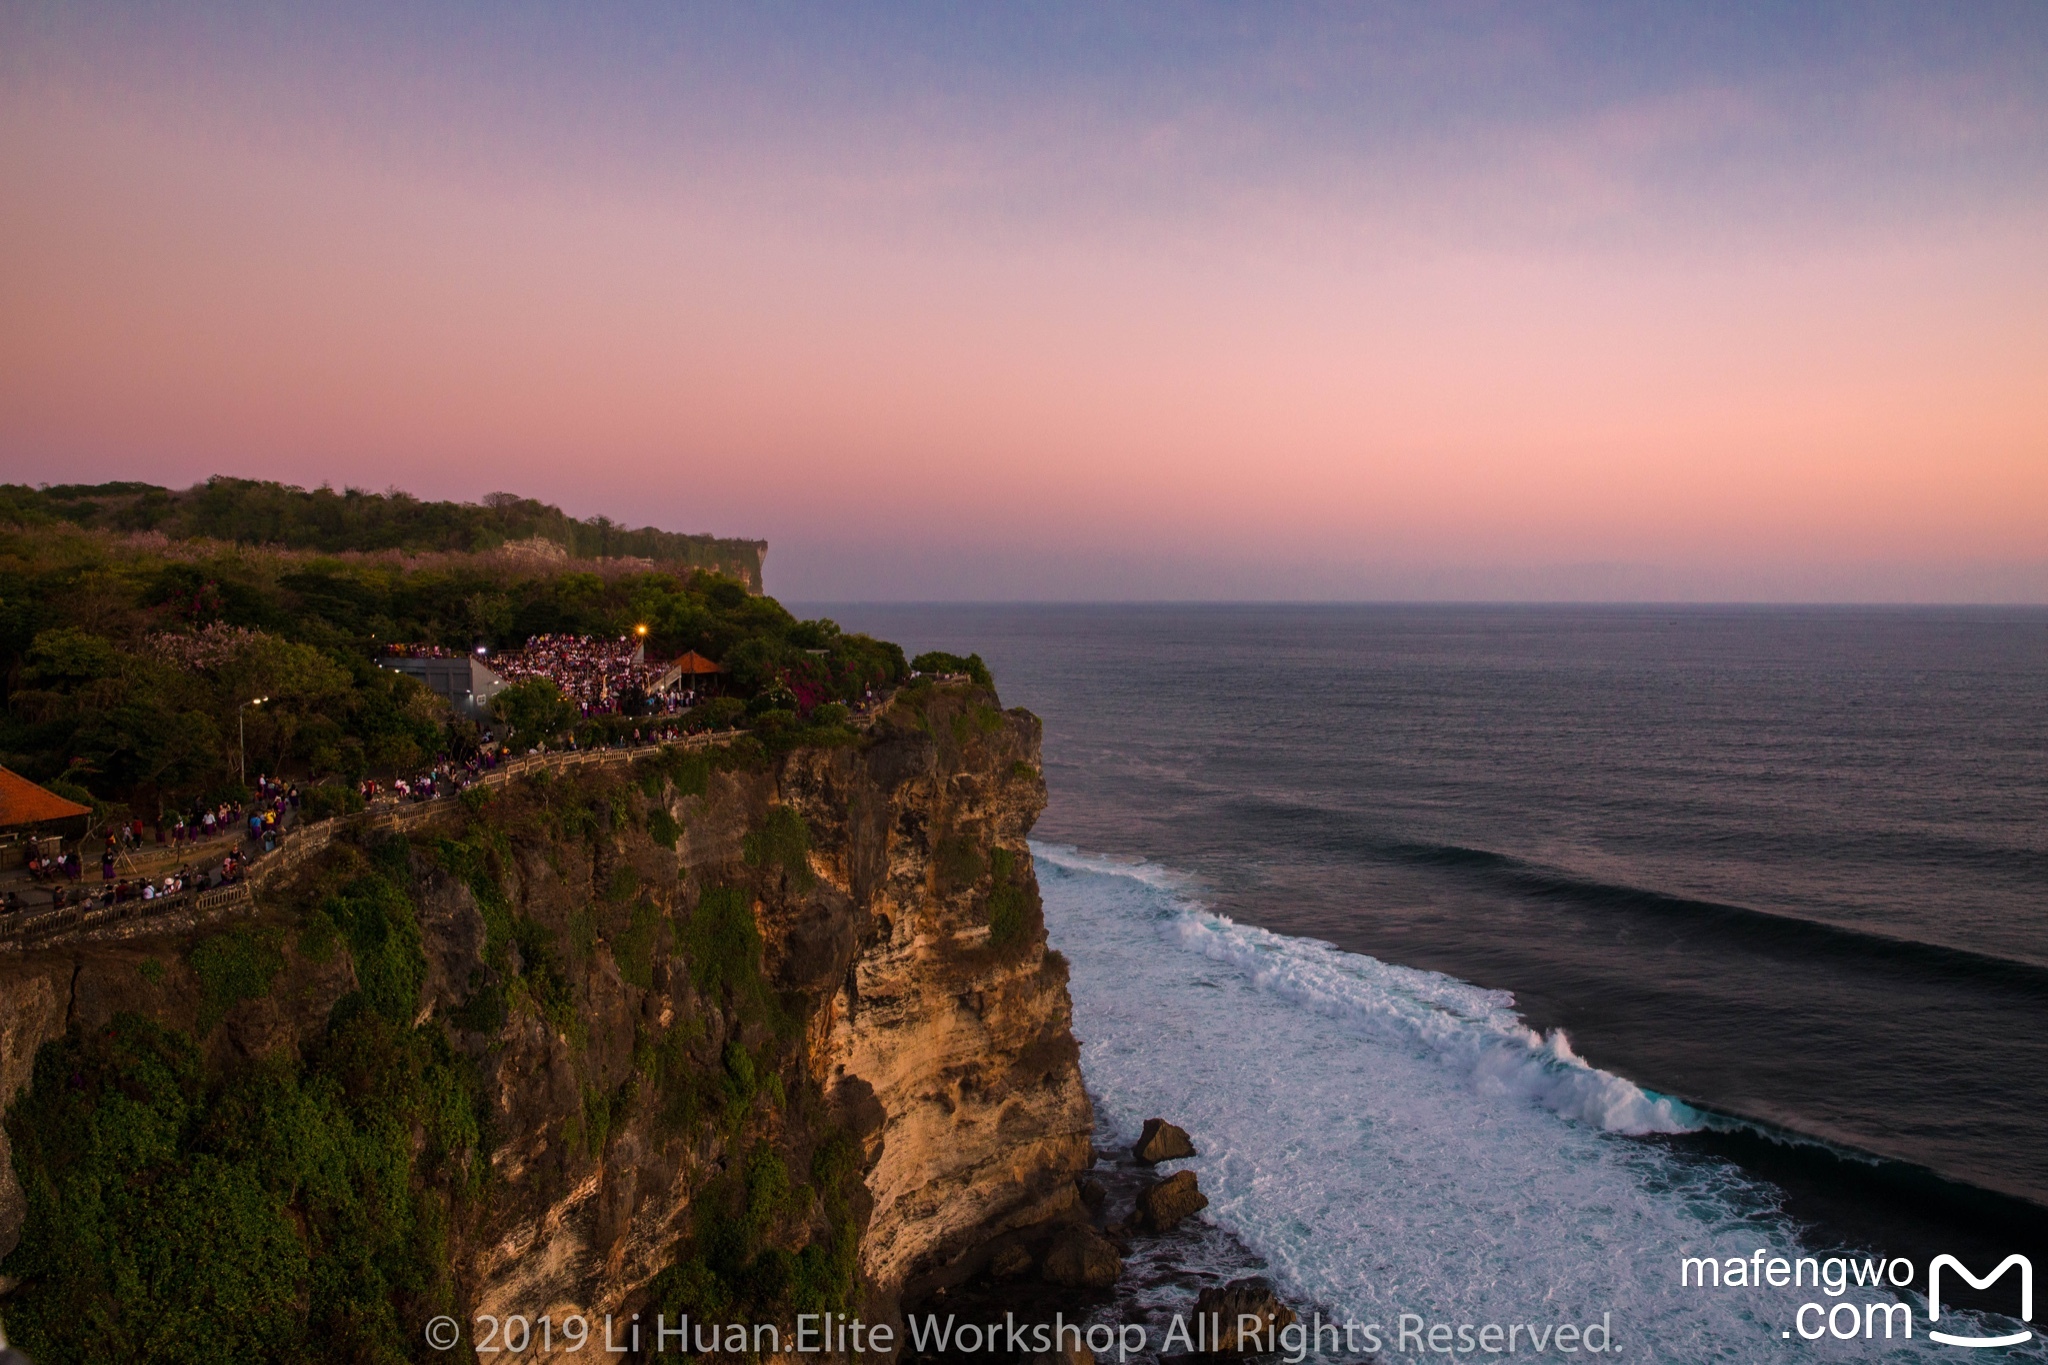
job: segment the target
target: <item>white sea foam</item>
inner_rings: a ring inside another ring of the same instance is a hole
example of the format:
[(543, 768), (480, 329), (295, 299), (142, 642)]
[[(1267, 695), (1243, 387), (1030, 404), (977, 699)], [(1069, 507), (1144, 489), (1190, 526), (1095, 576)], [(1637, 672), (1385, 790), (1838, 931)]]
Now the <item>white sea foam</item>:
[(1341, 1314), (1391, 1324), (1405, 1311), (1450, 1324), (1611, 1320), (1622, 1353), (1634, 1360), (1919, 1359), (1929, 1342), (1805, 1342), (1782, 1333), (1813, 1291), (1681, 1288), (1679, 1258), (1802, 1254), (1795, 1230), (1776, 1212), (1771, 1192), (1724, 1163), (1686, 1157), (1636, 1135), (1686, 1132), (1702, 1122), (1691, 1108), (1585, 1063), (1560, 1034), (1541, 1036), (1518, 1017), (1507, 994), (1237, 923), (1202, 906), (1196, 883), (1153, 864), (1037, 847), (1050, 938), (1069, 957), (1082, 1063), (1105, 1143), (1129, 1141), (1147, 1116), (1166, 1115), (1191, 1130), (1203, 1154), (1191, 1162), (1213, 1203), (1207, 1214), (1258, 1252), (1293, 1294)]

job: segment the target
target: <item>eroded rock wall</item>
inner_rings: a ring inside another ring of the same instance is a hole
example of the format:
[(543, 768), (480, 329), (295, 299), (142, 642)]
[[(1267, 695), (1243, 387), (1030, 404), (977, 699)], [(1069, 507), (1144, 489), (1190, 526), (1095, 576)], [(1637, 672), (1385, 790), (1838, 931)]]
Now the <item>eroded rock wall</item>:
[[(696, 770), (646, 761), (518, 784), (474, 811), (455, 808), (411, 834), (404, 850), (425, 960), (418, 1022), (440, 1021), (479, 1074), (491, 1139), (489, 1190), (459, 1207), (452, 1252), (467, 1314), (629, 1314), (642, 1308), (696, 1225), (702, 1193), (756, 1149), (774, 1148), (800, 1173), (826, 1143), (852, 1135), (861, 1163), (850, 1218), (859, 1231), (857, 1307), (885, 1316), (902, 1295), (967, 1274), (992, 1236), (1079, 1217), (1073, 1177), (1088, 1165), (1091, 1116), (1079, 1074), (1063, 961), (1048, 952), (1025, 838), (1044, 802), (1037, 720), (963, 684), (903, 694), (856, 742)], [(19, 954), (0, 962), (0, 1104), (22, 1091), (41, 1043), (131, 1009), (199, 1033), (204, 991), (190, 964), (191, 948), (221, 926), (183, 927), (175, 934)], [(254, 928), (274, 930), (288, 963), (265, 998), (237, 1002), (203, 1040), (217, 1064), (308, 1045), (357, 981), (351, 956), (308, 949), (307, 911), (360, 854), (339, 838), (333, 855), (265, 893)], [(706, 895), (743, 907), (756, 935), (767, 1004), (751, 1011), (696, 958)], [(709, 1095), (751, 1057), (767, 1069), (710, 1122), (691, 1094)], [(13, 1241), (21, 1209), (11, 1170), (0, 1166), (0, 1256)], [(794, 1246), (829, 1235), (817, 1211), (792, 1214), (772, 1233)]]
[[(1025, 839), (1044, 801), (1036, 717), (993, 709), (985, 695), (957, 688), (887, 713), (863, 747), (797, 751), (768, 772), (716, 772), (703, 796), (675, 797), (668, 806), (684, 831), (672, 857), (636, 836), (619, 841), (616, 856), (651, 888), (667, 888), (674, 916), (708, 887), (744, 883), (753, 897), (770, 982), (804, 1004), (803, 1064), (826, 1108), (810, 1120), (787, 1114), (770, 1122), (843, 1124), (862, 1136), (869, 1208), (859, 1265), (879, 1311), (906, 1288), (960, 1274), (995, 1233), (1079, 1216), (1072, 1176), (1088, 1166), (1092, 1117), (1080, 1079), (1063, 961), (1047, 951)], [(689, 1186), (735, 1153), (662, 1135), (656, 1114), (645, 1109), (612, 1135), (603, 1162), (584, 1165), (559, 1150), (584, 1091), (617, 1087), (631, 1075), (634, 1039), (701, 1019), (707, 1060), (735, 1036), (733, 1023), (693, 987), (684, 955), (656, 961), (654, 985), (642, 991), (603, 963), (589, 982), (581, 1045), (530, 1018), (509, 1024), (492, 1059), (492, 1086), (508, 1139), (493, 1158), (508, 1188), (473, 1259), (477, 1312), (630, 1311), (690, 1220)], [(528, 850), (520, 855), (522, 908), (542, 921), (573, 918), (585, 889), (618, 875), (610, 868), (549, 868), (559, 850)], [(746, 841), (778, 805), (798, 812), (810, 832), (812, 885), (799, 889), (788, 872), (748, 864)], [(467, 942), (479, 935), (460, 893), (432, 913), (439, 942)], [(436, 974), (437, 1008), (452, 1008), (475, 961), (465, 949)], [(1003, 933), (991, 928), (989, 903), (1005, 875), (1023, 909)], [(816, 1134), (781, 1134), (799, 1152)]]

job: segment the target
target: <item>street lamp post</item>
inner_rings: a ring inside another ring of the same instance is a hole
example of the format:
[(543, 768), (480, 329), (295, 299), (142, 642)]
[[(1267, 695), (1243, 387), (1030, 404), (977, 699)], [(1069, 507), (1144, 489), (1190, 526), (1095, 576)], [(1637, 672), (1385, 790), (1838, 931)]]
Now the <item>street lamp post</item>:
[(270, 700), (267, 696), (248, 700), (238, 707), (238, 748), (240, 756), (240, 779), (246, 789), (246, 745), (245, 714), (247, 707), (253, 705), (259, 706)]

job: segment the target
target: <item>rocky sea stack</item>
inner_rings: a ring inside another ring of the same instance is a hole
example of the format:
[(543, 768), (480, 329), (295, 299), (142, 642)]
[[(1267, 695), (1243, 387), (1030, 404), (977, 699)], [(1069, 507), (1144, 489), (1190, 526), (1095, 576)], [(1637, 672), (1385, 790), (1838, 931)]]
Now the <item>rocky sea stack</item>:
[(1196, 1174), (1191, 1171), (1183, 1171), (1145, 1186), (1138, 1194), (1134, 1222), (1148, 1231), (1157, 1233), (1169, 1231), (1184, 1219), (1207, 1207), (1208, 1199), (1199, 1189)]
[(1198, 1155), (1186, 1130), (1157, 1117), (1146, 1120), (1140, 1137), (1132, 1150), (1139, 1161), (1154, 1165), (1174, 1160), (1190, 1158)]

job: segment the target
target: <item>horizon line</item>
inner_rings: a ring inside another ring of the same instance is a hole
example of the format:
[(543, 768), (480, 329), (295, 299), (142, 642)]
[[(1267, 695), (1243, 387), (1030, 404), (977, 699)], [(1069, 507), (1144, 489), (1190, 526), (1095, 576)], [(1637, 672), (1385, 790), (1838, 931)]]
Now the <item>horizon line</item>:
[(1314, 599), (1266, 598), (1032, 598), (838, 599), (787, 597), (768, 592), (777, 601), (811, 607), (1239, 607), (1243, 606), (1340, 607), (1604, 608), (1658, 610), (1802, 610), (1825, 609), (1886, 611), (1917, 610), (2048, 612), (2048, 602), (1936, 602), (1832, 600), (1791, 601), (1763, 600), (1549, 599), (1318, 598)]

